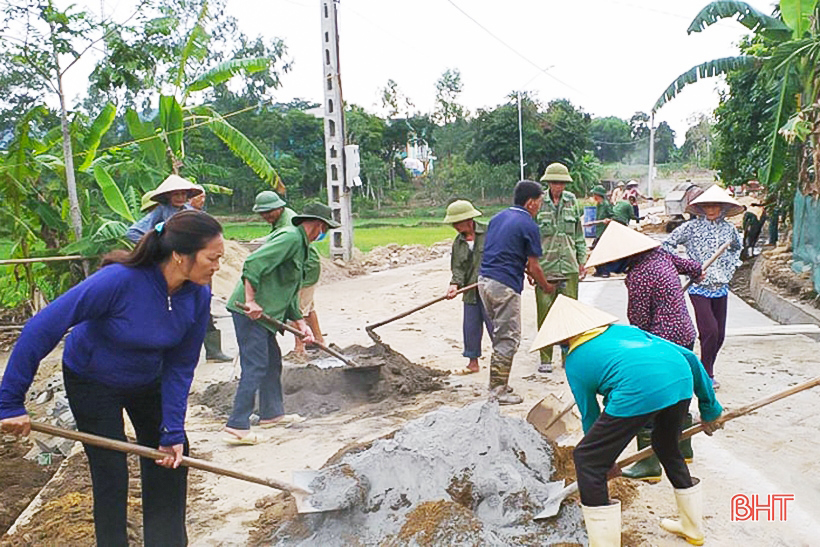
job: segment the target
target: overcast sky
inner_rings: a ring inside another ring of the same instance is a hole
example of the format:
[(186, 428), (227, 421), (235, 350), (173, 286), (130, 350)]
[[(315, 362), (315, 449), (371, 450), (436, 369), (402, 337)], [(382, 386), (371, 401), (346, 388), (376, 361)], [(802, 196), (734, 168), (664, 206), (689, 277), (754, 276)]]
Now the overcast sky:
[[(471, 111), (497, 106), (513, 90), (527, 90), (544, 102), (564, 97), (594, 116), (616, 116), (628, 119), (635, 111), (648, 111), (666, 87), (682, 72), (704, 61), (737, 54), (736, 44), (747, 30), (735, 21), (725, 20), (691, 36), (685, 30), (698, 11), (708, 3), (704, 0), (493, 0), (342, 0), (338, 5), (343, 99), (379, 113), (378, 91), (391, 77), (422, 113), (433, 111), (436, 81), (447, 68), (460, 69), (464, 86), (461, 102)], [(295, 65), (285, 77), (276, 99), (283, 101), (296, 97), (322, 102), (322, 57), (319, 0), (229, 0), (228, 9), (246, 35), (283, 38)], [(680, 145), (692, 114), (711, 112), (717, 104), (718, 79), (709, 79), (690, 87), (658, 112), (656, 123), (666, 120), (678, 134)], [(107, 11), (127, 17), (130, 0), (104, 0)], [(751, 0), (750, 5), (770, 14), (771, 1)], [(90, 9), (99, 10), (99, 3), (89, 2)]]

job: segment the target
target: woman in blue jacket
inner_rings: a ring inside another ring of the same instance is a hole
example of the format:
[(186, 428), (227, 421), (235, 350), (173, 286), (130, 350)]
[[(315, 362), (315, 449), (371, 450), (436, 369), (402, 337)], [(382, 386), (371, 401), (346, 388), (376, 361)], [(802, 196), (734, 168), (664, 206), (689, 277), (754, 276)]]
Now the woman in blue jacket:
[[(30, 419), (23, 404), (40, 362), (73, 326), (63, 350), (63, 373), (68, 402), (80, 431), (125, 441), (123, 410), (127, 411), (140, 444), (158, 448), (168, 456), (155, 462), (141, 457), (144, 545), (187, 545), (185, 518), (187, 487), (187, 468), (179, 466), (188, 448), (184, 425), (188, 393), (203, 342), (210, 309), (210, 282), (224, 251), (220, 223), (205, 213), (185, 210), (148, 232), (132, 252), (111, 253), (103, 262), (104, 267), (51, 303), (27, 323), (13, 350), (0, 386), (0, 427), (2, 431), (25, 436), (30, 432)], [(128, 472), (125, 454), (85, 445), (92, 478), (97, 545), (128, 546), (126, 526)]]

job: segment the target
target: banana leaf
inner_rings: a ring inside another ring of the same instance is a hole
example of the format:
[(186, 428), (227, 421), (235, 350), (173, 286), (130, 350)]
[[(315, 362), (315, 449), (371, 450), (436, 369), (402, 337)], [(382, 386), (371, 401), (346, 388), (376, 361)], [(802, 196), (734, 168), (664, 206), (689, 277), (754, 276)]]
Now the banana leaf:
[(138, 140), (138, 144), (149, 162), (153, 163), (155, 167), (162, 171), (167, 173), (169, 168), (166, 156), (166, 150), (164, 144), (158, 135), (152, 123), (140, 120), (138, 113), (132, 109), (127, 109), (125, 116), (126, 124), (130, 134), (134, 139)]
[(103, 135), (109, 130), (116, 117), (116, 107), (109, 101), (92, 123), (87, 134), (83, 140), (82, 146), (84, 151), (81, 164), (76, 168), (81, 172), (88, 169), (95, 157)]
[(169, 96), (161, 95), (159, 105), (159, 115), (160, 125), (164, 132), (171, 152), (176, 158), (180, 160), (184, 158), (183, 143), (183, 112), (181, 107), (174, 96)]
[(761, 12), (745, 2), (731, 1), (718, 1), (712, 2), (703, 8), (694, 19), (688, 28), (687, 33), (699, 32), (723, 18), (732, 18), (737, 17), (738, 22), (753, 32), (761, 34), (776, 41), (782, 41), (790, 39), (793, 30), (784, 21)]
[(188, 85), (185, 91), (186, 97), (190, 92), (203, 90), (227, 81), (237, 74), (251, 74), (265, 70), (270, 66), (270, 59), (266, 57), (254, 57), (256, 58), (235, 59), (218, 64), (218, 65), (200, 76)]
[(134, 217), (131, 212), (126, 201), (117, 185), (103, 166), (98, 165), (94, 167), (94, 175), (96, 180), (102, 191), (104, 199), (111, 210), (130, 222), (134, 223)]

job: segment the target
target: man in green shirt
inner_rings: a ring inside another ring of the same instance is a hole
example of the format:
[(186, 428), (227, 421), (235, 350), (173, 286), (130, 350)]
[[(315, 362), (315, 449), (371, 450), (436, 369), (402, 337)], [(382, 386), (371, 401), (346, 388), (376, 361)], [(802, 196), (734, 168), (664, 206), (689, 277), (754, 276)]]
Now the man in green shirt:
[[(482, 214), (467, 200), (456, 200), (448, 206), (443, 223), (451, 224), (458, 233), (453, 243), (451, 257), (451, 266), (452, 276), (447, 292), (447, 299), (453, 299), (459, 289), (477, 282), (483, 251), (486, 232), (486, 226), (474, 220)], [(468, 365), (457, 374), (470, 374), (480, 372), (478, 360), (481, 356), (481, 344), (484, 327), (491, 335), (492, 329), (488, 316), (478, 295), (477, 289), (472, 289), (463, 293), (463, 329), (464, 351), (463, 356), (469, 359)]]
[(276, 340), (276, 328), (265, 322), (256, 322), (264, 313), (283, 322), (292, 321), (303, 334), (305, 343), (315, 342), (314, 335), (302, 316), (298, 295), (303, 282), (305, 264), (308, 260), (310, 242), (317, 239), (330, 228), (338, 228), (339, 224), (332, 219), (330, 207), (320, 203), (311, 203), (306, 206), (302, 214), (293, 217), (291, 226), (282, 227), (271, 234), (261, 247), (248, 256), (243, 266), (242, 278), (228, 301), (227, 308), (232, 313), (240, 354), (241, 376), (235, 397), (233, 411), (224, 430), (231, 435), (226, 439), (233, 444), (255, 444), (260, 439), (250, 431), (250, 416), (254, 409), (255, 397), (258, 390), (260, 425), (271, 424), (281, 421), (285, 417), (281, 381), (282, 365), (280, 349)]
[(631, 220), (637, 220), (634, 211), (633, 205), (628, 200), (622, 200), (613, 205), (612, 219), (626, 226), (628, 226)]
[[(596, 246), (608, 223), (607, 220), (612, 218), (613, 214), (613, 206), (606, 197), (606, 189), (601, 185), (596, 185), (591, 192), (596, 203), (595, 231), (596, 235), (592, 247)], [(601, 265), (595, 268), (594, 277), (609, 277), (609, 272), (605, 265)]]
[[(548, 294), (536, 286), (537, 319), (539, 328), (559, 293), (577, 300), (579, 279), (583, 276), (587, 248), (584, 236), (580, 210), (575, 195), (565, 190), (566, 186), (572, 179), (566, 166), (560, 163), (552, 163), (546, 169), (540, 182), (547, 182), (549, 186), (538, 220), (541, 234), (543, 254), (540, 259), (541, 268), (547, 278), (566, 278), (565, 283), (559, 284), (556, 290)], [(541, 349), (539, 372), (548, 373), (553, 371), (553, 347), (549, 346)]]
[(276, 192), (268, 190), (260, 192), (255, 199), (255, 203), (252, 210), (257, 213), (267, 222), (271, 225), (271, 234), (282, 227), (290, 226), (292, 221), (296, 214), (292, 209), (286, 207), (286, 203)]

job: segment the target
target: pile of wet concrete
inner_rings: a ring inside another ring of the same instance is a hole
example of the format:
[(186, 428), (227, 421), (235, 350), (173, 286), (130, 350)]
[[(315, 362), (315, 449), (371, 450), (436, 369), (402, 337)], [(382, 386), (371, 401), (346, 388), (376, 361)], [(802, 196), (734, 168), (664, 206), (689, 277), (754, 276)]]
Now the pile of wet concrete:
[[(317, 417), (352, 408), (364, 404), (392, 400), (399, 404), (401, 400), (419, 394), (439, 390), (445, 386), (443, 379), (448, 373), (412, 363), (405, 356), (386, 345), (361, 346), (354, 345), (338, 350), (361, 365), (361, 370), (343, 366), (327, 367), (328, 358), (315, 354), (314, 359), (301, 366), (286, 361), (283, 369), (282, 380), (286, 412), (299, 414), (306, 417)], [(203, 392), (191, 395), (191, 403), (207, 406), (224, 417), (230, 414), (238, 380), (211, 384)]]
[(541, 545), (561, 543), (587, 543), (580, 508), (575, 503), (566, 503), (557, 517), (541, 522), (532, 521), (556, 486), (549, 481), (554, 470), (552, 449), (547, 441), (528, 423), (520, 419), (501, 415), (497, 403), (474, 403), (461, 409), (443, 408), (410, 422), (391, 436), (377, 440), (367, 447), (357, 446), (344, 454), (335, 456), (311, 483), (314, 493), (309, 500), (314, 506), (341, 509), (319, 513), (297, 514), (294, 503), (284, 496), (267, 498), (258, 505), (263, 511), (248, 541), (253, 545)]

